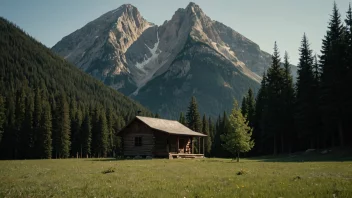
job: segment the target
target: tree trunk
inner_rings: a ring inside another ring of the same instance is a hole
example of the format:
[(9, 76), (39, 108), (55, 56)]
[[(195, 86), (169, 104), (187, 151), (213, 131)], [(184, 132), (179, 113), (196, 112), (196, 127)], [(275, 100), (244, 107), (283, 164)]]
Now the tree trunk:
[(340, 146), (343, 147), (344, 147), (344, 139), (343, 130), (342, 121), (340, 120), (339, 119), (338, 124), (339, 136), (340, 142)]
[(285, 134), (281, 133), (281, 153), (284, 153), (284, 135)]
[(240, 160), (239, 152), (237, 152), (237, 162), (241, 161)]
[(274, 134), (274, 140), (273, 144), (274, 148), (272, 149), (274, 149), (273, 154), (276, 155), (277, 155), (277, 151), (276, 138), (276, 134)]

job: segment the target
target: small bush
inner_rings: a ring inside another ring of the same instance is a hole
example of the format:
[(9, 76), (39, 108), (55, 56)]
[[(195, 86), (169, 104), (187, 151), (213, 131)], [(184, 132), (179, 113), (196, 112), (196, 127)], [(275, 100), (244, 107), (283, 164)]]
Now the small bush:
[(102, 173), (105, 174), (111, 173), (115, 172), (115, 168), (112, 167), (108, 168), (108, 169), (103, 171)]

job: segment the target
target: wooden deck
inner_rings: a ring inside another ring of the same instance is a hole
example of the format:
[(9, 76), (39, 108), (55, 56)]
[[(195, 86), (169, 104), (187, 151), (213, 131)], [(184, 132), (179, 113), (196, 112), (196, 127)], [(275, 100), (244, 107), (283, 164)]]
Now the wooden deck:
[(204, 154), (193, 154), (177, 153), (178, 154), (174, 153), (169, 153), (169, 159), (180, 158), (186, 158), (190, 159), (195, 158), (204, 158)]

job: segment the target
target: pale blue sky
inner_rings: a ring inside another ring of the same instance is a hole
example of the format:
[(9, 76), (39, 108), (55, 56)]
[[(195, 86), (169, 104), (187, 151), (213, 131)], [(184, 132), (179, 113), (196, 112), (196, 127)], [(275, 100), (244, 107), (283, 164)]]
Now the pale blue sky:
[[(319, 53), (321, 45), (321, 41), (326, 32), (327, 27), (333, 4), (333, 0), (215, 0), (192, 0), (201, 7), (206, 14), (214, 20), (220, 21), (258, 44), (262, 50), (272, 53), (273, 43), (277, 40), (281, 53), (288, 51), (291, 58), (291, 62), (296, 64), (298, 60), (298, 50), (301, 38), (304, 32), (306, 33), (314, 51)], [(189, 0), (59, 0), (55, 1), (47, 0), (0, 0), (0, 15), (15, 23), (28, 33), (47, 46), (51, 47), (63, 37), (80, 28), (90, 21), (111, 10), (115, 9), (125, 3), (130, 3), (138, 8), (141, 13), (147, 20), (160, 26), (165, 20), (169, 20), (177, 9), (188, 5)], [(344, 19), (350, 0), (336, 0), (342, 16)]]

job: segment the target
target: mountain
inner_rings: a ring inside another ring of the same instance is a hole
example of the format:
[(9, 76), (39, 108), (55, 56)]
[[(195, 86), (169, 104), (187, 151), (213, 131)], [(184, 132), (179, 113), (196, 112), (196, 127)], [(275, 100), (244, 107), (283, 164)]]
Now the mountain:
[(5, 19), (0, 17), (0, 94), (6, 98), (11, 96), (17, 91), (23, 89), (30, 94), (34, 94), (35, 90), (41, 89), (48, 98), (55, 97), (61, 94), (65, 94), (69, 103), (74, 101), (86, 107), (93, 107), (100, 105), (105, 107), (112, 106), (115, 112), (124, 118), (128, 118), (128, 114), (133, 114), (139, 110), (146, 114), (150, 115), (149, 111), (136, 102), (109, 87), (78, 69), (73, 65), (59, 56), (55, 55), (52, 51), (25, 33), (16, 26), (9, 22)]
[(178, 9), (170, 20), (158, 26), (146, 21), (141, 15), (136, 7), (128, 4), (122, 6), (105, 14), (64, 38), (55, 45), (52, 50), (85, 71), (106, 84), (138, 101), (145, 106), (165, 117), (177, 117), (180, 111), (185, 111), (192, 94), (197, 97), (201, 112), (214, 116), (218, 115), (221, 111), (231, 109), (234, 97), (239, 101), (249, 88), (257, 90), (263, 73), (271, 64), (271, 55), (261, 50), (258, 45), (232, 29), (221, 23), (210, 19), (197, 4), (191, 3), (184, 9)]

